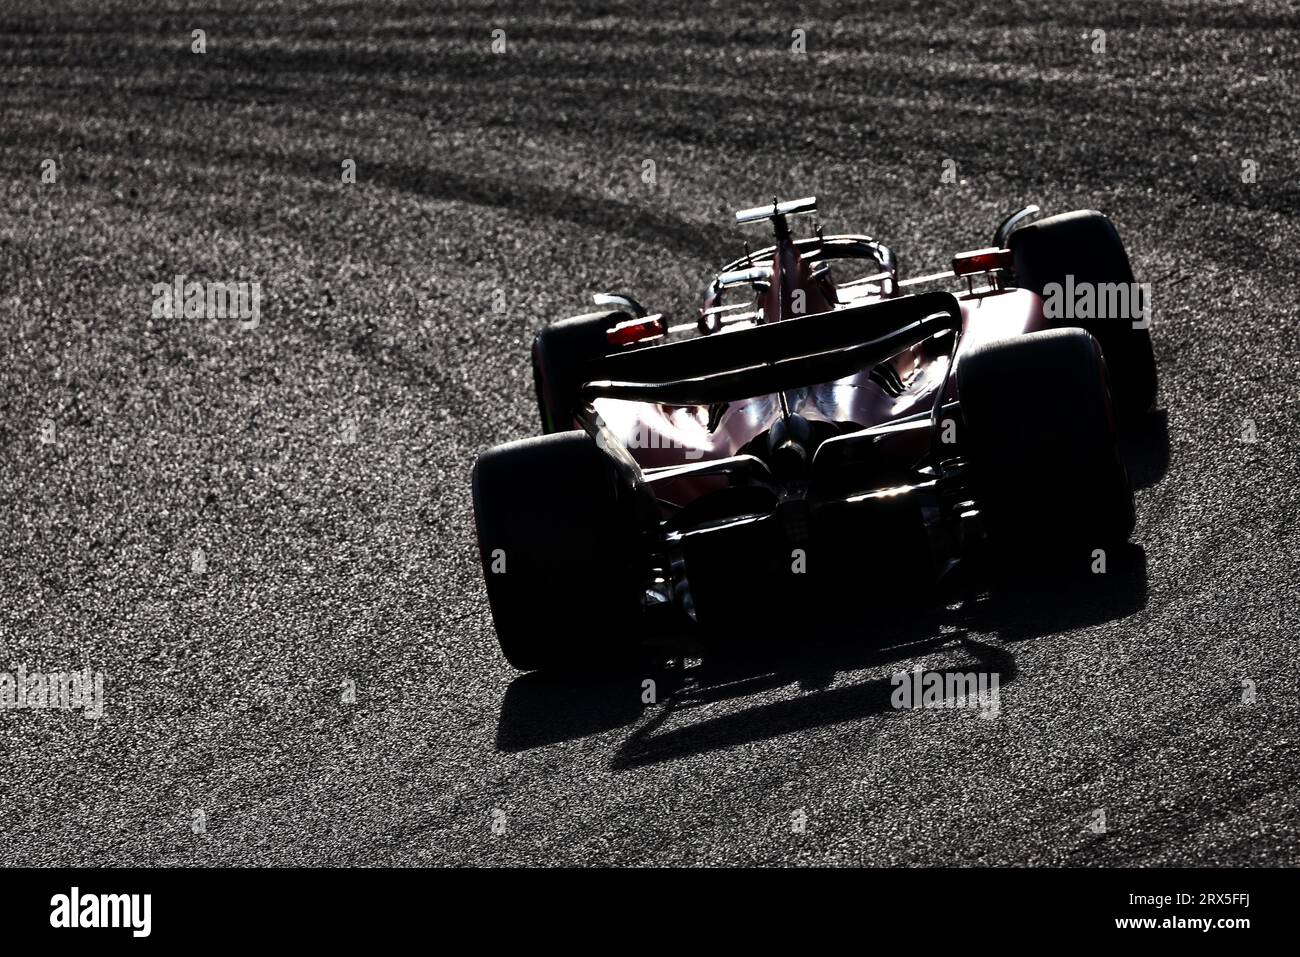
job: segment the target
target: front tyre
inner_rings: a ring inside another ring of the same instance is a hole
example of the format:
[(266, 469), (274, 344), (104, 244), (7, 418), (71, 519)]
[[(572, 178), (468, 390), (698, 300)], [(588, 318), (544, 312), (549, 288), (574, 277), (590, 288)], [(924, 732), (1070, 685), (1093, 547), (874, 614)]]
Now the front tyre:
[[(1117, 407), (1127, 416), (1139, 416), (1150, 410), (1156, 401), (1157, 373), (1149, 328), (1134, 328), (1137, 288), (1126, 251), (1113, 222), (1098, 211), (1078, 210), (1039, 220), (1014, 230), (1009, 237), (1018, 284), (1047, 298), (1055, 284), (1065, 306), (1064, 290), (1091, 287), (1096, 309), (1091, 317), (1080, 318), (1067, 315), (1052, 320), (1056, 326), (1084, 328), (1099, 342), (1109, 371), (1111, 386)], [(1097, 317), (1096, 311), (1104, 310), (1112, 295), (1122, 295), (1129, 305), (1128, 314)]]
[(542, 428), (547, 434), (572, 430), (575, 424), (574, 414), (581, 387), (587, 379), (587, 369), (592, 362), (601, 358), (608, 352), (607, 334), (615, 325), (631, 317), (619, 310), (582, 315), (562, 320), (540, 330), (534, 339), (531, 350), (533, 376)]

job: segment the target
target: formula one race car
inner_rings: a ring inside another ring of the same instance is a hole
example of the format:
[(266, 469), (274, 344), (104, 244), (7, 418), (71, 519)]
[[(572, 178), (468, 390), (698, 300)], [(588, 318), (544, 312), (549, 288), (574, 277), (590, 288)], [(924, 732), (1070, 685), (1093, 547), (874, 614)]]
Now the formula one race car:
[[(479, 456), (472, 479), (479, 547), (493, 619), (505, 657), (519, 669), (615, 664), (650, 649), (775, 623), (778, 610), (805, 614), (830, 602), (885, 602), (906, 586), (936, 584), (970, 557), (1080, 555), (1126, 540), (1134, 524), (1133, 495), (1117, 442), (1118, 424), (1151, 409), (1157, 375), (1142, 301), (1116, 228), (1098, 211), (1077, 211), (1033, 221), (1038, 208), (1025, 207), (998, 226), (992, 247), (956, 254), (950, 271), (904, 280), (891, 249), (863, 234), (794, 238), (788, 220), (816, 210), (814, 198), (741, 210), (739, 223), (770, 223), (776, 243), (727, 265), (709, 284), (697, 321), (675, 325), (624, 295), (597, 295), (600, 311), (557, 322), (540, 331), (532, 346), (533, 375), (544, 435), (499, 446)], [(916, 291), (946, 282), (957, 291)]]

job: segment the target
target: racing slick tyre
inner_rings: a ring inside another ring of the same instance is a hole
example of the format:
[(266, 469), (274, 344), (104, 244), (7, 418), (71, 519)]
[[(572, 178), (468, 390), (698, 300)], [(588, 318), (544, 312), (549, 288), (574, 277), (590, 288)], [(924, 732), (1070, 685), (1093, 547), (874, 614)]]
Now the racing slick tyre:
[[(1137, 289), (1126, 251), (1113, 223), (1104, 215), (1094, 210), (1078, 210), (1046, 218), (1018, 228), (1009, 237), (1015, 272), (1020, 285), (1048, 299), (1047, 288), (1059, 283), (1058, 301), (1070, 307), (1066, 315), (1051, 320), (1058, 327), (1082, 327), (1097, 339), (1105, 356), (1116, 406), (1124, 416), (1140, 416), (1151, 409), (1156, 399), (1157, 374), (1149, 328), (1133, 328), (1137, 310)], [(1090, 288), (1094, 299), (1093, 318), (1069, 318), (1074, 306), (1072, 291)], [(1118, 284), (1122, 284), (1124, 301), (1130, 305), (1127, 314), (1095, 317), (1096, 312), (1105, 311), (1110, 291), (1119, 292)]]
[(1107, 383), (1107, 366), (1095, 337), (1080, 329), (1064, 328), (982, 343), (961, 355), (956, 371), (961, 412), (964, 420), (972, 480), (991, 545), (1007, 554), (1078, 556), (1081, 551), (1124, 542), (1132, 530), (1135, 518), (1131, 485), (1118, 449), (1115, 420)]
[(608, 350), (607, 331), (631, 316), (619, 311), (588, 314), (562, 320), (544, 328), (537, 334), (532, 345), (532, 370), (543, 431), (548, 434), (569, 430), (574, 427), (573, 413), (587, 364), (604, 356)]
[(472, 494), (479, 548), (490, 606), (502, 653), (520, 671), (571, 666), (601, 667), (630, 659), (641, 596), (635, 558), (636, 529), (628, 487), (609, 458), (584, 432), (571, 431), (507, 443), (480, 454), (472, 473)]

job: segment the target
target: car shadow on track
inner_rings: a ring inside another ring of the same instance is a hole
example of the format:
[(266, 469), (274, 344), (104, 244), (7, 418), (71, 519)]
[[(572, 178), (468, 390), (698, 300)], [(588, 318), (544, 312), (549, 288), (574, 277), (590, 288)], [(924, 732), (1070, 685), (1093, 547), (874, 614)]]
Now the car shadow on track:
[[(927, 667), (926, 671), (946, 675), (980, 672), (997, 674), (1001, 688), (1017, 679), (1014, 657), (1004, 648), (964, 637), (946, 636), (845, 658), (788, 659), (770, 664), (772, 671), (759, 677), (744, 677), (754, 662), (734, 661), (702, 665), (701, 672), (668, 699), (619, 746), (610, 763), (613, 770), (622, 770), (717, 750), (722, 750), (799, 731), (854, 721), (895, 710), (892, 701), (896, 686), (891, 677), (923, 657), (938, 654), (945, 659), (946, 667)], [(712, 705), (770, 688), (775, 689), (795, 682), (802, 693), (797, 697), (767, 702), (717, 717), (705, 718), (671, 730), (662, 730), (670, 721), (689, 720), (693, 711), (710, 709)], [(847, 685), (830, 687), (837, 673), (877, 667), (893, 662), (901, 664), (888, 674)]]
[[(909, 669), (924, 659), (938, 659), (933, 671), (997, 673), (1001, 688), (1018, 678), (1013, 643), (1123, 618), (1145, 606), (1147, 594), (1146, 555), (1139, 546), (1131, 545), (1108, 557), (1107, 573), (1083, 576), (1038, 568), (1006, 568), (991, 577), (956, 583), (946, 603), (887, 618), (858, 604), (836, 619), (754, 640), (748, 647), (709, 654), (691, 668), (615, 674), (523, 675), (511, 682), (502, 704), (497, 739), (499, 750), (517, 752), (638, 724), (612, 755), (611, 766), (619, 770), (737, 746), (802, 730), (848, 722), (893, 711), (891, 673)], [(709, 717), (711, 706), (775, 692), (793, 685), (801, 694)], [(876, 670), (876, 676), (848, 685), (835, 685), (837, 674)], [(654, 681), (654, 702), (648, 701), (648, 681)], [(880, 667), (898, 665), (882, 677)], [(670, 720), (679, 726), (663, 731)]]

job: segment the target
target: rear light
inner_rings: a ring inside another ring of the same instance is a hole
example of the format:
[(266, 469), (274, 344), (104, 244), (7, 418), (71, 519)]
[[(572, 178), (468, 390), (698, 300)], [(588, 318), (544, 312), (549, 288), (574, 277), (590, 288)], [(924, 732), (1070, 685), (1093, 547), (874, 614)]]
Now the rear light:
[(956, 254), (953, 259), (953, 273), (958, 276), (1008, 269), (1012, 268), (1012, 252), (1008, 249), (993, 247)]
[(667, 323), (665, 317), (660, 314), (646, 317), (629, 320), (612, 327), (607, 333), (608, 344), (612, 346), (624, 346), (660, 337), (667, 333)]

